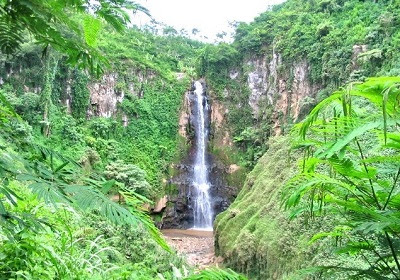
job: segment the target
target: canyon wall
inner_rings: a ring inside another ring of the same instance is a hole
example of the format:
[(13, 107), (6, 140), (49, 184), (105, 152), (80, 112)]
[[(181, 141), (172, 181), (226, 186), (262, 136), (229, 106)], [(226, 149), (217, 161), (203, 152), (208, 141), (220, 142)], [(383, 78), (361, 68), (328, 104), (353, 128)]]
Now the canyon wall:
[[(222, 70), (230, 72), (225, 78), (229, 80), (225, 89), (219, 94), (212, 91), (213, 94), (219, 96), (218, 101), (226, 108), (233, 107), (239, 110), (245, 110), (248, 105), (251, 115), (253, 124), (257, 125), (262, 122), (271, 124), (272, 131), (271, 135), (280, 135), (287, 131), (287, 126), (300, 121), (322, 98), (317, 94), (327, 86), (319, 83), (312, 82), (311, 75), (312, 64), (304, 58), (300, 58), (293, 62), (286, 62), (282, 59), (282, 55), (273, 48), (261, 55), (249, 55), (234, 68)], [(350, 76), (356, 76), (361, 67), (360, 56), (369, 50), (366, 45), (354, 45), (351, 51), (352, 55), (347, 68), (351, 69)], [(244, 100), (242, 96), (247, 96)]]
[[(111, 72), (106, 74), (100, 79), (91, 81), (88, 85), (88, 87), (90, 94), (90, 101), (87, 113), (88, 118), (95, 116), (105, 117), (108, 118), (117, 114), (118, 108), (118, 104), (123, 103), (126, 93), (139, 98), (143, 97), (145, 85), (153, 82), (158, 77), (153, 71), (143, 71), (136, 69), (129, 69), (123, 74), (116, 72)], [(123, 115), (123, 120), (125, 126), (128, 121), (127, 116)]]
[[(229, 70), (229, 81), (220, 98), (222, 106), (244, 111), (248, 110), (252, 116), (249, 126), (263, 129), (263, 124), (270, 124), (271, 134), (263, 141), (268, 150), (258, 159), (256, 164), (248, 175), (242, 188), (236, 199), (227, 210), (217, 216), (214, 226), (216, 254), (223, 258), (225, 264), (245, 274), (252, 279), (302, 279), (297, 270), (322, 263), (327, 253), (323, 242), (309, 247), (307, 243), (314, 234), (330, 223), (325, 221), (305, 227), (302, 220), (289, 220), (289, 213), (281, 208), (283, 184), (297, 172), (297, 160), (302, 156), (290, 149), (291, 139), (288, 135), (291, 125), (302, 120), (322, 98), (320, 94), (324, 91), (332, 92), (330, 88), (311, 82), (311, 64), (305, 59), (300, 58), (292, 63), (284, 63), (280, 54), (273, 50), (262, 55), (247, 57), (237, 68)], [(354, 45), (348, 67), (351, 71), (351, 75), (356, 75), (360, 67), (359, 57), (369, 49), (366, 45)], [(244, 142), (240, 129), (234, 142), (238, 144)], [(234, 118), (229, 125), (238, 121)], [(251, 145), (256, 145), (257, 138)], [(227, 115), (231, 114), (228, 109)]]
[[(243, 63), (245, 70), (240, 71), (236, 70), (231, 72), (240, 72), (240, 75), (230, 75), (231, 80), (240, 79), (240, 76), (246, 80), (246, 84), (249, 90), (248, 104), (251, 108), (252, 116), (255, 122), (262, 121), (266, 121), (271, 122), (274, 135), (282, 134), (285, 124), (295, 122), (305, 115), (315, 104), (316, 93), (321, 89), (321, 86), (311, 83), (309, 78), (310, 66), (306, 60), (301, 60), (295, 63), (288, 65), (282, 63), (281, 55), (273, 50), (273, 53), (246, 59)], [(232, 93), (226, 90), (228, 96)]]

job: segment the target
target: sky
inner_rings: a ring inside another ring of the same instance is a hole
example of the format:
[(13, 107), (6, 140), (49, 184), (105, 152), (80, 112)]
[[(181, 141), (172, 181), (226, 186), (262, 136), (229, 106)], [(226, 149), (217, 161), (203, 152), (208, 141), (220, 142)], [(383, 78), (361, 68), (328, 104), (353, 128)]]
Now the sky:
[[(232, 31), (229, 28), (229, 22), (237, 21), (250, 22), (261, 13), (267, 10), (268, 6), (275, 4), (281, 3), (285, 0), (136, 0), (135, 2), (147, 8), (155, 20), (174, 27), (178, 31), (183, 28), (191, 32), (194, 27), (200, 30), (202, 36), (208, 37), (210, 42), (214, 40), (216, 34), (225, 31), (229, 34)], [(135, 23), (139, 25), (145, 25), (150, 20), (145, 16), (136, 16)]]

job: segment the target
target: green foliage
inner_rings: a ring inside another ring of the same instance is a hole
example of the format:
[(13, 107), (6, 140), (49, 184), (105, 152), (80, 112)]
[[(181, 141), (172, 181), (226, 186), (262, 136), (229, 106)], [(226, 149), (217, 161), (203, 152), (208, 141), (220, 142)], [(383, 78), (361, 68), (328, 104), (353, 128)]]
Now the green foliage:
[[(186, 91), (189, 84), (189, 75), (194, 73), (194, 62), (196, 58), (196, 51), (204, 44), (179, 36), (160, 37), (133, 27), (126, 30), (124, 34), (114, 32), (112, 28), (105, 26), (96, 43), (98, 47), (112, 62), (112, 73), (116, 73), (115, 85), (109, 85), (119, 97), (124, 96), (123, 102), (118, 104), (116, 114), (109, 119), (96, 117), (86, 120), (89, 103), (89, 94), (88, 87), (95, 82), (100, 84), (104, 81), (87, 77), (86, 72), (78, 68), (70, 69), (65, 58), (59, 56), (54, 52), (49, 53), (49, 61), (57, 59), (59, 61), (51, 87), (51, 103), (48, 107), (48, 139), (38, 138), (41, 144), (50, 146), (79, 161), (88, 148), (94, 149), (100, 156), (100, 162), (95, 166), (100, 173), (111, 160), (119, 158), (128, 163), (133, 163), (146, 171), (148, 182), (157, 187), (157, 193), (161, 193), (160, 183), (168, 162), (179, 153), (177, 132), (178, 114), (182, 99), (182, 93)], [(32, 126), (35, 135), (44, 110), (32, 102), (39, 98), (38, 92), (44, 87), (43, 77), (36, 74), (42, 72), (41, 50), (30, 42), (23, 45), (20, 53), (13, 59), (0, 58), (1, 63), (8, 66), (0, 69), (1, 74), (8, 86), (4, 88), (15, 102), (16, 111)], [(73, 118), (66, 115), (69, 101)], [(126, 115), (128, 127), (124, 128), (121, 121)], [(181, 72), (182, 80), (176, 81), (176, 72)], [(18, 73), (18, 75), (7, 75), (10, 73)], [(31, 102), (26, 103), (27, 96)]]
[(86, 118), (87, 109), (90, 101), (89, 96), (90, 98), (90, 93), (87, 86), (88, 84), (88, 78), (83, 72), (76, 69), (73, 73), (71, 90), (72, 102), (71, 101), (72, 114), (75, 118), (80, 119)]
[(157, 36), (149, 32), (141, 30), (133, 26), (123, 34), (116, 33), (111, 31), (102, 33), (98, 43), (100, 49), (107, 53), (115, 68), (120, 70), (120, 73), (128, 74), (124, 79), (124, 83), (132, 81), (132, 67), (136, 70), (149, 70), (168, 80), (175, 81), (175, 72), (182, 72), (191, 75), (194, 73), (194, 68), (197, 50), (203, 46), (201, 42), (194, 41), (182, 36)]
[(200, 271), (200, 273), (198, 274), (193, 275), (187, 278), (184, 279), (186, 280), (246, 280), (246, 278), (245, 277), (234, 272), (233, 270), (229, 269), (225, 270), (217, 269), (213, 268), (215, 269), (209, 269)]
[(85, 168), (90, 170), (90, 169), (94, 168), (96, 164), (101, 160), (100, 156), (97, 151), (91, 148), (88, 148), (82, 156), (79, 161), (80, 164)]
[(177, 134), (178, 130), (178, 115), (182, 100), (182, 95), (185, 91), (188, 83), (184, 81), (165, 85), (164, 87), (159, 83), (143, 86), (143, 98), (131, 97), (127, 97), (121, 106), (124, 113), (128, 115), (129, 119), (129, 124), (124, 132), (124, 136), (131, 141), (121, 146), (125, 161), (134, 163), (141, 168), (146, 171), (148, 181), (153, 185), (158, 186), (163, 172), (166, 172), (168, 163), (175, 157), (178, 152), (179, 139)]
[[(229, 127), (232, 138), (238, 139), (243, 130), (261, 130), (262, 125), (280, 124), (274, 127), (284, 133), (288, 132), (292, 121), (293, 107), (283, 108), (281, 101), (294, 105), (293, 99), (280, 96), (284, 84), (288, 93), (297, 94), (296, 89), (291, 88), (294, 84), (294, 72), (298, 63), (305, 63), (305, 78), (313, 94), (317, 88), (321, 90), (321, 95), (334, 91), (343, 84), (375, 75), (399, 75), (399, 56), (396, 50), (400, 47), (398, 23), (399, 5), (393, 1), (326, 0), (328, 1), (290, 0), (270, 8), (250, 23), (237, 23), (234, 41), (229, 47), (224, 44), (205, 46), (198, 54), (197, 72), (206, 78), (211, 93), (222, 102), (229, 111)], [(264, 101), (257, 101), (259, 110), (255, 112), (248, 106), (249, 100), (248, 77), (249, 71), (256, 71), (248, 68), (257, 60), (257, 68), (263, 69), (266, 81), (263, 81), (266, 92), (260, 93)], [(245, 160), (249, 166), (255, 165), (251, 155), (261, 150), (257, 144), (250, 144), (243, 148), (243, 142), (237, 142), (241, 147)], [(314, 100), (304, 100), (297, 119), (301, 120), (312, 108), (315, 104)], [(277, 111), (286, 110), (285, 118)], [(317, 96), (317, 101), (321, 101), (321, 96)]]
[(99, 117), (97, 118), (93, 118), (90, 122), (90, 128), (92, 133), (94, 137), (98, 138), (107, 139), (111, 138), (112, 127), (117, 124), (117, 123), (112, 120), (107, 119), (105, 118)]
[(246, 165), (252, 167), (258, 160), (266, 151), (268, 147), (264, 143), (270, 136), (270, 127), (264, 127), (260, 129), (255, 129), (252, 127), (246, 127), (238, 136), (234, 137), (233, 142), (241, 148), (246, 151), (245, 154)]
[(400, 272), (400, 264), (398, 260), (399, 232), (399, 223), (397, 214), (399, 210), (398, 197), (398, 181), (400, 172), (398, 159), (400, 135), (398, 131), (399, 114), (398, 105), (400, 78), (396, 77), (369, 78), (364, 84), (351, 84), (345, 89), (336, 92), (318, 104), (298, 127), (299, 139), (295, 146), (304, 150), (304, 158), (301, 164), (300, 173), (290, 180), (284, 193), (287, 208), (294, 208), (293, 213), (304, 213), (311, 218), (327, 215), (337, 217), (338, 221), (327, 231), (316, 234), (310, 241), (314, 242), (322, 238), (336, 239), (336, 253), (365, 259), (363, 267), (339, 263), (324, 267), (320, 267), (320, 271), (328, 270), (351, 271), (354, 277), (360, 277), (372, 279), (398, 279)]
[[(20, 142), (25, 145), (21, 147), (17, 147), (2, 146), (2, 160), (0, 163), (0, 171), (2, 183), (0, 191), (5, 195), (6, 201), (16, 207), (15, 193), (8, 188), (8, 182), (12, 180), (18, 180), (22, 182), (27, 182), (28, 186), (42, 199), (47, 203), (65, 203), (71, 205), (83, 211), (98, 211), (99, 214), (107, 218), (112, 222), (118, 224), (128, 224), (132, 226), (136, 226), (140, 223), (146, 226), (154, 237), (163, 247), (168, 248), (164, 240), (159, 237), (158, 231), (154, 225), (146, 215), (137, 209), (142, 199), (131, 190), (127, 193), (125, 193), (127, 208), (109, 200), (101, 191), (104, 183), (99, 179), (93, 179), (84, 175), (79, 165), (72, 160), (52, 150), (37, 144), (26, 142), (27, 139), (22, 140), (20, 136), (10, 133), (9, 120), (19, 121), (11, 107), (9, 107), (9, 112), (5, 111), (5, 117), (1, 124), (4, 128), (0, 139), (4, 142), (8, 139), (12, 139), (12, 143), (16, 144)], [(5, 203), (0, 199), (0, 210), (2, 217), (6, 219), (10, 215), (6, 209)], [(20, 153), (28, 154), (24, 157), (11, 150), (12, 148), (18, 149)], [(3, 104), (7, 106), (9, 105), (4, 98)], [(17, 220), (21, 218), (13, 217)]]
[[(84, 66), (88, 68), (94, 73), (100, 74), (101, 70), (101, 64), (105, 64), (105, 59), (94, 47), (96, 44), (96, 39), (101, 28), (102, 20), (106, 22), (120, 32), (130, 21), (127, 10), (148, 12), (145, 8), (130, 1), (118, 1), (100, 0), (97, 4), (93, 4), (86, 0), (70, 1), (31, 0), (27, 1), (15, 1), (7, 0), (0, 2), (0, 24), (1, 28), (0, 37), (0, 48), (2, 53), (7, 54), (15, 53), (21, 46), (26, 31), (33, 35), (37, 42), (45, 47), (44, 52), (50, 46), (68, 56), (68, 61), (74, 65)], [(83, 16), (83, 25), (80, 17)]]
[(42, 108), (43, 115), (42, 124), (42, 133), (46, 138), (50, 133), (50, 120), (49, 122), (50, 114), (50, 109), (52, 105), (51, 95), (52, 91), (53, 83), (58, 65), (58, 58), (49, 58), (46, 62), (44, 85), (42, 92), (40, 94), (40, 98), (39, 103)]
[[(99, 19), (107, 16), (95, 14), (101, 9), (107, 9), (109, 20), (125, 10), (113, 11), (122, 1), (101, 1), (93, 4), (94, 14), (88, 17), (85, 11), (77, 15), (67, 7), (59, 7), (79, 29), (77, 34), (62, 25), (55, 14), (55, 27), (68, 34), (67, 38), (81, 42), (90, 58), (87, 62), (86, 53), (75, 62), (73, 53), (59, 49), (67, 58), (53, 51), (42, 61), (41, 49), (32, 42), (24, 43), (15, 58), (0, 56), (0, 74), (6, 84), (1, 86), (0, 137), (1, 158), (0, 163), (0, 242), (1, 274), (9, 278), (60, 279), (153, 279), (160, 277), (175, 279), (181, 269), (188, 274), (183, 261), (171, 252), (151, 219), (142, 209), (154, 199), (163, 192), (161, 180), (171, 160), (178, 158), (181, 139), (177, 136), (178, 116), (183, 94), (190, 83), (188, 75), (194, 74), (195, 51), (203, 44), (178, 36), (158, 37), (131, 27), (124, 35), (116, 33), (109, 26), (99, 28)], [(116, 77), (114, 91), (125, 98), (115, 115), (108, 118), (93, 117), (87, 121), (90, 83), (103, 83), (89, 77), (83, 67), (98, 66), (98, 47), (112, 62), (112, 70)], [(51, 214), (35, 215), (39, 212), (29, 209), (19, 209), (23, 204), (37, 207), (36, 199), (42, 208), (50, 208)], [(10, 181), (20, 189), (27, 187), (38, 197), (31, 201), (31, 194), (20, 193), (9, 187)], [(64, 208), (76, 215), (76, 220), (60, 215)], [(124, 115), (128, 118), (127, 127), (122, 126), (121, 119)], [(46, 220), (59, 217), (62, 224)], [(13, 111), (13, 105), (21, 116), (24, 121)], [(79, 67), (69, 69), (68, 62)], [(44, 136), (39, 132), (43, 125)], [(8, 260), (3, 267), (3, 257)], [(17, 254), (26, 260), (21, 262)], [(82, 222), (84, 216), (91, 217)], [(106, 6), (96, 6), (108, 2)], [(180, 79), (176, 80), (178, 70)]]
[(368, 45), (368, 52), (364, 55), (369, 56), (374, 55), (382, 61), (373, 60), (368, 64), (363, 65), (362, 69), (364, 76), (370, 76), (376, 74), (381, 68), (381, 73), (388, 73), (397, 62), (397, 56), (392, 48), (399, 45), (391, 39), (398, 36), (398, 29), (394, 28), (398, 20), (394, 15), (399, 8), (393, 1), (319, 1), (318, 5), (316, 1), (290, 0), (263, 13), (250, 24), (241, 23), (237, 28), (234, 45), (241, 53), (243, 57), (261, 54), (270, 53), (273, 49), (282, 55), (283, 63), (289, 65), (300, 60), (305, 59), (310, 63), (311, 81), (320, 84), (325, 87), (331, 85), (337, 86), (347, 81), (354, 69), (350, 68), (352, 57), (352, 50), (354, 45)]
[(223, 90), (226, 86), (226, 77), (230, 69), (235, 66), (238, 61), (239, 55), (238, 51), (231, 45), (224, 43), (216, 45), (207, 45), (200, 50), (198, 55), (197, 70), (198, 75), (208, 78), (210, 85), (215, 91), (217, 95), (221, 95)]
[(238, 56), (237, 50), (230, 45), (225, 43), (221, 43), (216, 46), (212, 45), (207, 45), (200, 51), (199, 56), (199, 66), (198, 73), (201, 75), (209, 74), (218, 73), (218, 71), (223, 69), (227, 70), (235, 61)]
[(122, 160), (118, 160), (113, 162), (106, 166), (104, 172), (105, 176), (109, 179), (113, 179), (124, 184), (126, 188), (130, 190), (150, 198), (154, 195), (152, 188), (146, 180), (146, 174), (143, 170), (136, 166), (132, 164), (125, 164)]
[(284, 183), (297, 171), (296, 160), (300, 155), (290, 152), (290, 138), (286, 136), (270, 137), (268, 144), (269, 149), (258, 161), (253, 170), (248, 174), (245, 183), (238, 196), (228, 209), (217, 216), (215, 223), (215, 238), (216, 253), (224, 258), (224, 262), (227, 266), (245, 274), (250, 279), (301, 279), (296, 271), (301, 268), (305, 268), (311, 264), (318, 264), (329, 263), (326, 254), (325, 243), (308, 246), (308, 240), (321, 229), (326, 229), (326, 225), (335, 222), (331, 220), (309, 224), (305, 219), (289, 220), (288, 213), (281, 208), (281, 194)]
[[(93, 214), (82, 216), (69, 207), (60, 205), (55, 208), (44, 204), (24, 186), (16, 182), (12, 182), (11, 186), (23, 200), (19, 200), (13, 210), (18, 215), (24, 215), (24, 221), (28, 223), (27, 214), (47, 222), (39, 229), (24, 227), (19, 227), (10, 240), (6, 234), (4, 223), (0, 230), (0, 274), (4, 277), (10, 278), (51, 279), (102, 279), (106, 278), (117, 279), (153, 279), (159, 274), (163, 275), (168, 279), (172, 279), (173, 273), (169, 263), (179, 266), (183, 265), (182, 260), (175, 255), (167, 252), (158, 246), (141, 227), (119, 227), (112, 224), (98, 216)], [(138, 278), (139, 274), (143, 278)]]
[(56, 120), (59, 121), (59, 127), (60, 135), (63, 139), (69, 143), (74, 144), (78, 144), (82, 142), (83, 141), (83, 137), (82, 133), (79, 132), (79, 128), (77, 124), (77, 123), (73, 117), (66, 115), (64, 117), (63, 115), (60, 119)]

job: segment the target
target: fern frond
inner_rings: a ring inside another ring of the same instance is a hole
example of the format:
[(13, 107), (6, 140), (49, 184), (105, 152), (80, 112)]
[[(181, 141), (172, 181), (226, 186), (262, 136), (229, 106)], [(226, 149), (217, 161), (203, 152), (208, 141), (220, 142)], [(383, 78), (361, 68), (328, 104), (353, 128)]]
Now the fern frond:
[[(319, 155), (317, 156), (323, 157), (327, 157), (327, 158), (331, 157), (336, 153), (346, 146), (356, 138), (365, 133), (368, 131), (378, 128), (383, 126), (383, 122), (380, 119), (379, 121), (369, 122), (361, 126), (356, 126), (351, 129), (347, 134), (340, 138), (336, 140), (334, 144), (328, 149)], [(397, 121), (393, 121), (394, 123)]]
[(9, 17), (5, 14), (0, 15), (0, 49), (2, 53), (7, 54), (11, 54), (15, 52), (15, 50), (19, 49), (23, 41), (23, 34), (24, 28), (16, 21)]
[(317, 105), (314, 108), (309, 114), (304, 121), (299, 124), (300, 130), (299, 128), (299, 133), (303, 140), (304, 139), (305, 139), (308, 128), (316, 121), (320, 112), (325, 109), (329, 106), (333, 104), (333, 103), (340, 104), (340, 99), (343, 95), (343, 91), (336, 91), (338, 92), (334, 92), (331, 96), (327, 98), (322, 101)]
[[(72, 185), (66, 185), (64, 189), (66, 193), (70, 195), (75, 205), (80, 209), (84, 211), (96, 211), (101, 215), (117, 225), (124, 225), (137, 226), (142, 225), (146, 228), (157, 243), (166, 250), (170, 252), (170, 248), (162, 237), (159, 231), (152, 221), (150, 217), (143, 212), (138, 210), (135, 206), (128, 209), (106, 197), (100, 190), (88, 186)], [(128, 202), (130, 198), (125, 197)]]
[(32, 191), (38, 195), (38, 197), (44, 201), (49, 204), (64, 203), (69, 203), (71, 202), (65, 194), (61, 189), (54, 185), (53, 186), (43, 182), (37, 182), (29, 185), (29, 187)]
[(165, 240), (161, 236), (161, 234), (159, 230), (154, 224), (150, 217), (143, 211), (138, 209), (139, 204), (150, 203), (150, 201), (146, 198), (130, 190), (125, 189), (120, 193), (123, 195), (130, 210), (134, 215), (141, 218), (141, 222), (146, 228), (153, 238), (161, 247), (170, 252), (171, 250)]
[(52, 149), (46, 147), (42, 145), (35, 143), (30, 143), (31, 146), (38, 152), (42, 155), (43, 159), (47, 159), (53, 157), (53, 158), (57, 158), (63, 162), (67, 162), (77, 167), (81, 167), (81, 165), (72, 159)]

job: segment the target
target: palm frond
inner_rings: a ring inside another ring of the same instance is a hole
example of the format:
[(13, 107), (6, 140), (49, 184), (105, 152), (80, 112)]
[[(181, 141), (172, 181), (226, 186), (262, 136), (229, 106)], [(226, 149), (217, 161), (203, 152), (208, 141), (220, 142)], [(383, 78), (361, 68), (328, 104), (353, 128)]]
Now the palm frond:
[(52, 158), (56, 158), (63, 162), (64, 163), (69, 163), (74, 166), (77, 167), (81, 167), (81, 165), (72, 159), (54, 150), (39, 144), (35, 143), (30, 143), (33, 149), (40, 153), (44, 160), (48, 159), (52, 160)]
[(309, 114), (304, 121), (299, 124), (300, 127), (299, 132), (302, 139), (305, 139), (307, 131), (309, 128), (318, 117), (319, 113), (327, 107), (334, 103), (339, 103), (340, 105), (340, 99), (343, 95), (343, 91), (336, 91), (338, 92), (334, 92), (331, 96), (327, 98), (322, 101), (317, 105), (314, 108)]

